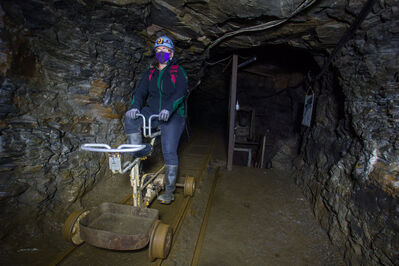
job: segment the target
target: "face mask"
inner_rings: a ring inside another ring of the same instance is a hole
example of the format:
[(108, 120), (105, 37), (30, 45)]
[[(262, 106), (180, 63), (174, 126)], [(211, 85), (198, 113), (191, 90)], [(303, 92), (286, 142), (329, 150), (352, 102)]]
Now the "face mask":
[(170, 58), (170, 53), (166, 52), (157, 52), (156, 54), (156, 58), (159, 63), (163, 64), (169, 60)]

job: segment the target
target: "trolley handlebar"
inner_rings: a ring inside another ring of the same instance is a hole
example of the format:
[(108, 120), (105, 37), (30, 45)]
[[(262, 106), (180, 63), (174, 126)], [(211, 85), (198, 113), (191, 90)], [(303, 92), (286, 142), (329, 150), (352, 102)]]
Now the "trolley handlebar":
[(160, 117), (159, 116), (158, 114), (154, 114), (149, 117), (148, 122), (148, 126), (146, 125), (146, 121), (145, 116), (141, 114), (137, 114), (137, 116), (142, 118), (143, 122), (143, 133), (144, 137), (148, 137), (153, 138), (161, 134), (161, 132), (159, 131), (155, 131), (157, 132), (152, 133), (151, 122), (152, 124), (152, 119)]
[[(81, 145), (81, 149), (87, 151), (100, 152), (113, 153), (136, 152), (141, 150), (145, 148), (147, 146), (143, 145), (139, 144), (140, 145), (134, 144), (123, 144), (119, 146), (115, 149), (112, 149), (109, 145), (101, 143), (88, 143)], [(159, 130), (153, 133), (152, 132), (151, 124), (152, 120), (159, 117), (159, 115), (158, 114), (154, 114), (149, 117), (148, 121), (148, 125), (147, 127), (145, 116), (141, 114), (137, 114), (137, 116), (142, 118), (143, 120), (143, 133), (144, 137), (148, 137), (153, 138), (161, 134)]]
[(80, 146), (82, 150), (97, 152), (115, 153), (134, 152), (140, 151), (146, 147), (145, 145), (127, 144), (123, 144), (119, 146), (116, 149), (112, 149), (109, 145), (105, 144), (97, 143), (87, 143)]

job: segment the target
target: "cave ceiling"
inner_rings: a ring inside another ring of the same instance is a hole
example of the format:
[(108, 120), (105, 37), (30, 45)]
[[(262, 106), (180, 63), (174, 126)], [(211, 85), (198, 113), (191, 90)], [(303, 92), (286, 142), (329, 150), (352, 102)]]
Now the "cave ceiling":
[[(82, 34), (86, 32), (100, 36), (105, 41), (127, 41), (142, 51), (144, 55), (150, 56), (152, 52), (152, 43), (160, 34), (167, 34), (174, 40), (179, 61), (187, 68), (193, 82), (199, 80), (203, 74), (205, 60), (214, 61), (229, 55), (239, 49), (281, 44), (310, 51), (320, 66), (358, 14), (364, 2), (359, 0), (353, 1), (339, 0), (335, 1), (319, 0), (273, 0), (269, 1), (255, 0), (220, 1), (204, 0), (100, 0), (93, 1), (83, 0), (68, 0), (52, 1), (38, 0), (36, 1), (5, 1), (3, 7), (16, 23), (23, 24), (25, 28), (37, 31), (50, 28), (57, 33), (57, 37), (61, 41), (66, 26), (79, 28)], [(371, 17), (362, 24), (364, 28), (373, 23), (373, 19), (378, 16), (379, 9), (377, 4)], [(104, 22), (109, 23), (109, 27), (103, 28)]]
[[(165, 33), (171, 36), (175, 41), (178, 51), (186, 64), (192, 62), (195, 70), (201, 67), (199, 63), (206, 59), (211, 61), (228, 55), (239, 49), (251, 48), (268, 45), (286, 44), (292, 47), (306, 49), (312, 52), (316, 60), (320, 59), (318, 64), (323, 64), (323, 58), (332, 50), (356, 16), (363, 5), (362, 1), (350, 1), (340, 0), (336, 1), (292, 0), (274, 0), (265, 2), (260, 0), (219, 1), (203, 0), (195, 1), (179, 0), (167, 1), (157, 0), (149, 1), (141, 0), (137, 1), (127, 0), (105, 0), (98, 3), (115, 5), (119, 7), (125, 7), (131, 5), (147, 6), (148, 12), (147, 23), (145, 29), (141, 31), (141, 35), (151, 40), (155, 39), (157, 35)], [(200, 73), (194, 70), (193, 73)]]
[[(162, 30), (172, 35), (181, 47), (200, 53), (216, 40), (239, 30), (243, 32), (227, 38), (220, 42), (219, 47), (242, 48), (249, 48), (269, 44), (287, 43), (293, 46), (319, 50), (324, 50), (334, 46), (350, 23), (361, 6), (361, 1), (352, 1), (349, 7), (345, 1), (275, 0), (266, 2), (257, 0), (223, 1), (169, 1), (155, 0), (151, 2), (147, 1), (129, 1), (107, 0), (106, 3), (112, 3), (121, 6), (128, 4), (150, 4), (149, 21), (150, 25), (146, 26), (146, 33), (151, 36)], [(302, 4), (299, 12), (288, 20), (280, 24), (265, 30), (245, 31), (249, 28), (283, 20), (293, 15)]]
[[(114, 25), (111, 32), (118, 31), (117, 26), (122, 27), (126, 31), (133, 31), (149, 44), (160, 34), (168, 34), (175, 40), (176, 50), (187, 63), (195, 59), (229, 54), (236, 49), (278, 44), (287, 44), (294, 47), (309, 49), (316, 55), (325, 56), (335, 45), (353, 20), (363, 5), (362, 1), (352, 1), (340, 0), (334, 1), (318, 0), (274, 0), (265, 2), (260, 0), (217, 1), (207, 0), (174, 0), (170, 1), (156, 0), (99, 0), (95, 1), (79, 0), (63, 0), (59, 1), (6, 1), (5, 8), (16, 19), (22, 21), (27, 28), (45, 28), (58, 23), (60, 17), (67, 17), (84, 28), (85, 19), (102, 19), (107, 20)], [(10, 9), (14, 5), (19, 5), (19, 9), (13, 13)], [(128, 13), (129, 19), (117, 19)], [(91, 26), (90, 31), (96, 31)]]

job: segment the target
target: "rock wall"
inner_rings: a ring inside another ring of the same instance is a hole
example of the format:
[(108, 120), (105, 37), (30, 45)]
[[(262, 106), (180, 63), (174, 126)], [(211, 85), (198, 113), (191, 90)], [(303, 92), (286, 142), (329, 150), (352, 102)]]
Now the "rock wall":
[(143, 70), (147, 68), (151, 59), (151, 44), (138, 33), (145, 28), (147, 6), (132, 5), (122, 8), (110, 5), (83, 5), (77, 1), (57, 2), (52, 5), (45, 5), (38, 2), (12, 1), (5, 1), (2, 5), (4, 12), (1, 36), (3, 48), (3, 74), (8, 74), (0, 78), (2, 99), (0, 113), (2, 121), (0, 126), (1, 144), (1, 203), (7, 213), (1, 217), (3, 235), (8, 231), (8, 225), (13, 225), (16, 220), (35, 219), (44, 215), (50, 215), (50, 221), (60, 211), (59, 219), (64, 219), (68, 212), (66, 208), (76, 209), (80, 203), (79, 199), (93, 187), (104, 175), (108, 170), (106, 157), (100, 154), (82, 152), (79, 148), (81, 144), (89, 142), (108, 143), (114, 146), (124, 142), (123, 116), (130, 101), (137, 81)]
[(348, 42), (333, 64), (335, 69), (335, 81), (332, 75), (322, 84), (317, 93), (315, 116), (312, 127), (303, 135), (301, 154), (296, 161), (297, 181), (313, 204), (315, 214), (334, 242), (343, 248), (347, 262), (355, 265), (372, 264), (395, 265), (399, 264), (399, 219), (399, 208), (398, 141), (399, 85), (397, 66), (399, 65), (398, 7), (398, 1), (386, 1), (384, 6), (376, 5), (370, 18), (362, 26), (352, 41)]

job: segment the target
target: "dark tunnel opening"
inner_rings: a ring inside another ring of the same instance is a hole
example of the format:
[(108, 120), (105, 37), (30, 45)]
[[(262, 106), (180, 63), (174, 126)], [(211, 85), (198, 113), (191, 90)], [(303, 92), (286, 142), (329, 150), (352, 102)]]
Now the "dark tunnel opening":
[[(247, 49), (232, 50), (228, 48), (216, 50), (209, 60), (205, 75), (200, 86), (191, 93), (189, 100), (189, 120), (191, 125), (202, 125), (223, 130), (227, 142), (228, 135), (228, 116), (231, 76), (231, 54), (238, 54), (238, 64), (248, 62), (256, 56), (256, 60), (238, 69), (237, 90), (236, 116), (235, 129), (235, 147), (251, 150), (247, 152), (238, 151), (234, 152), (234, 163), (239, 165), (272, 167), (272, 160), (284, 145), (299, 145), (299, 136), (303, 127), (301, 123), (303, 114), (305, 95), (312, 93), (306, 78), (309, 75), (315, 75), (320, 69), (309, 50), (295, 48), (287, 45), (271, 45)], [(266, 152), (262, 163), (260, 163), (263, 137), (266, 139)], [(247, 160), (251, 152), (251, 163)]]

